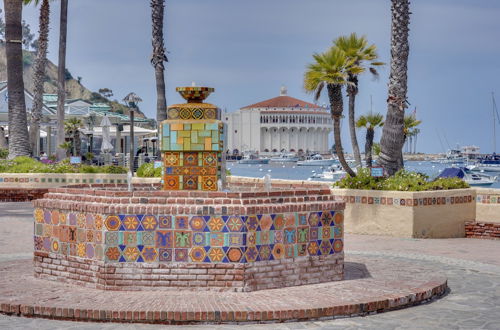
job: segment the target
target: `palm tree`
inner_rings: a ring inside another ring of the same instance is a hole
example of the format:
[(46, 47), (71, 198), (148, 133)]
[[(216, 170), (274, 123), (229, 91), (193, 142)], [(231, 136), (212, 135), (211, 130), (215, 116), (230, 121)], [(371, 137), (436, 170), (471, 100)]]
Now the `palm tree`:
[(66, 77), (65, 73), (66, 69), (66, 53), (67, 31), (67, 22), (68, 0), (61, 0), (60, 25), (59, 47), (58, 62), (58, 88), (57, 92), (58, 96), (57, 107), (57, 149), (56, 153), (58, 161), (66, 157), (66, 151), (60, 147), (65, 141), (64, 125), (66, 93), (65, 87)]
[(349, 84), (348, 77), (349, 73), (357, 74), (362, 69), (354, 64), (354, 60), (350, 59), (346, 56), (345, 52), (337, 48), (333, 47), (324, 53), (313, 55), (314, 63), (308, 65), (307, 70), (304, 76), (304, 86), (306, 91), (314, 94), (315, 99), (317, 102), (325, 86), (329, 97), (331, 112), (334, 124), (334, 136), (336, 152), (341, 164), (348, 174), (352, 177), (357, 176), (346, 162), (343, 151), (341, 142), (340, 121), (343, 111), (342, 87)]
[(414, 140), (413, 147), (414, 147), (413, 152), (415, 155), (417, 152), (417, 138), (419, 133), (420, 135), (420, 130), (419, 128), (415, 128), (413, 131)]
[[(407, 139), (413, 137), (415, 133), (416, 126), (420, 125), (422, 121), (415, 119), (417, 118), (413, 115), (408, 115), (404, 117), (404, 130), (403, 128), (404, 136), (404, 143), (406, 143)], [(411, 147), (410, 145), (410, 149), (411, 151)]]
[(351, 142), (354, 155), (357, 165), (361, 166), (361, 157), (357, 140), (355, 121), (355, 99), (358, 92), (358, 75), (366, 70), (365, 63), (366, 61), (369, 71), (375, 76), (379, 76), (376, 67), (379, 66), (384, 65), (384, 63), (375, 61), (378, 57), (375, 44), (369, 45), (365, 36), (358, 37), (356, 33), (353, 33), (347, 37), (345, 36), (338, 37), (334, 42), (334, 46), (344, 51), (347, 57), (354, 60), (354, 64), (362, 69), (359, 74), (348, 73), (348, 80), (351, 84), (347, 85), (347, 94), (349, 98), (349, 123)]
[(22, 9), (23, 1), (15, 0), (4, 0), (5, 18), (5, 30), (7, 70), (8, 106), (9, 138), (9, 159), (19, 156), (28, 156), (30, 152), (28, 136), (27, 119), (24, 90), (23, 69), (22, 36)]
[(73, 152), (73, 156), (79, 156), (81, 149), (81, 144), (80, 133), (79, 129), (83, 127), (83, 124), (81, 120), (75, 117), (74, 117), (67, 119), (64, 123), (64, 128), (65, 134), (66, 134), (71, 138), (72, 142)]
[(381, 151), (379, 159), (379, 163), (383, 166), (389, 175), (392, 175), (401, 168), (402, 164), (400, 158), (404, 141), (404, 111), (407, 106), (407, 67), (409, 52), (409, 43), (408, 39), (409, 31), (410, 9), (410, 4), (409, 0), (391, 0), (392, 4), (391, 9), (392, 16), (391, 49), (391, 67), (389, 80), (388, 97), (388, 108), (385, 123), (381, 140)]
[(165, 0), (151, 0), (152, 16), (152, 31), (153, 41), (152, 39), (153, 53), (151, 59), (151, 63), (155, 69), (156, 84), (157, 92), (157, 112), (156, 117), (158, 125), (167, 118), (166, 113), (166, 97), (164, 73), (165, 68), (163, 63), (168, 61), (165, 52), (163, 33), (163, 28), (164, 12)]
[(383, 120), (384, 119), (382, 114), (377, 113), (373, 114), (371, 113), (365, 116), (363, 115), (359, 117), (356, 123), (356, 128), (366, 128), (365, 153), (366, 166), (371, 168), (372, 164), (372, 152), (375, 129), (378, 127), (382, 127), (384, 123)]
[[(50, 17), (50, 7), (49, 0), (42, 0), (42, 4), (40, 9), (39, 24), (39, 33), (37, 54), (34, 65), (34, 73), (33, 77), (34, 85), (34, 95), (33, 108), (31, 114), (29, 137), (32, 154), (35, 155), (39, 138), (39, 131), (40, 121), (42, 116), (45, 70), (47, 59), (48, 38)], [(40, 0), (34, 0), (35, 4), (39, 4)]]

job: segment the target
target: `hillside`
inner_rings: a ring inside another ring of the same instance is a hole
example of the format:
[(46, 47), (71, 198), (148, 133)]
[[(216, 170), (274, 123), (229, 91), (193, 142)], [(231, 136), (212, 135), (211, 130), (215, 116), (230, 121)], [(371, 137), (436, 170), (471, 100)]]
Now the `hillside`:
[[(108, 103), (112, 106), (112, 111), (121, 113), (128, 114), (128, 108), (124, 105), (106, 98), (96, 92), (93, 92), (88, 89), (69, 74), (67, 78), (72, 77), (66, 80), (66, 90), (68, 99), (81, 99), (93, 102)], [(29, 92), (33, 94), (34, 87), (33, 78), (33, 66), (35, 58), (35, 53), (30, 51), (23, 51), (24, 70), (23, 74), (25, 87)], [(49, 60), (47, 61), (46, 76), (44, 87), (44, 92), (48, 94), (57, 94), (57, 66)], [(0, 45), (0, 81), (7, 81), (7, 76), (5, 47)], [(136, 116), (144, 118), (146, 116), (138, 109)]]

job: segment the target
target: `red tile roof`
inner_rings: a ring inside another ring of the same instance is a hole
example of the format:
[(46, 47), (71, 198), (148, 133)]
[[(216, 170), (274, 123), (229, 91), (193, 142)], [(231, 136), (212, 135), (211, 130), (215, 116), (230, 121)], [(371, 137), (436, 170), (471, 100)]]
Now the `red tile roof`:
[(313, 108), (321, 108), (321, 106), (311, 103), (307, 102), (288, 96), (280, 96), (273, 98), (257, 103), (243, 107), (242, 109), (255, 108), (280, 108), (290, 107)]

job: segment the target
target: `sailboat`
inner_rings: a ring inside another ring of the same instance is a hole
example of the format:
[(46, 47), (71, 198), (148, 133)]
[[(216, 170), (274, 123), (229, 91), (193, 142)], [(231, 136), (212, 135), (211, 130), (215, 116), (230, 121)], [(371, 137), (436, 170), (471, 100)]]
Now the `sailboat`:
[(493, 154), (483, 156), (478, 158), (476, 163), (468, 168), (473, 171), (496, 172), (500, 172), (500, 155), (496, 154), (496, 122), (500, 123), (500, 115), (499, 115), (494, 95), (492, 91), (492, 100), (493, 108), (492, 106), (493, 124)]

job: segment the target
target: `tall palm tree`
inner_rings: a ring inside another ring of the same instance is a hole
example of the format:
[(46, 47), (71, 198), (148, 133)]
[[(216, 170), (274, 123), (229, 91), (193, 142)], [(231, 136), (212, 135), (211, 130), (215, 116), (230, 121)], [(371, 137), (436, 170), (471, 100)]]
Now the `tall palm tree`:
[(71, 138), (73, 150), (73, 156), (79, 156), (80, 154), (81, 148), (81, 144), (80, 133), (79, 129), (83, 127), (83, 124), (81, 120), (75, 117), (73, 117), (66, 120), (65, 119), (64, 126), (65, 134), (66, 134)]
[(366, 128), (365, 153), (366, 166), (371, 168), (372, 164), (372, 152), (375, 129), (384, 125), (383, 119), (383, 115), (378, 113), (372, 113), (360, 116), (356, 122), (356, 128)]
[(392, 16), (391, 39), (391, 67), (389, 80), (388, 99), (388, 108), (385, 123), (381, 140), (381, 152), (379, 158), (379, 162), (385, 169), (389, 175), (392, 175), (401, 168), (403, 160), (399, 161), (404, 143), (404, 112), (407, 105), (407, 79), (409, 48), (409, 43), (408, 38), (409, 32), (410, 10), (410, 4), (409, 0), (391, 0), (392, 4), (391, 9)]
[(156, 84), (157, 92), (157, 112), (156, 117), (158, 125), (167, 118), (166, 113), (166, 97), (164, 71), (165, 70), (164, 63), (168, 61), (165, 52), (163, 33), (164, 10), (165, 4), (165, 0), (151, 0), (152, 16), (152, 32), (153, 40), (152, 38), (153, 53), (151, 59), (151, 63), (155, 69)]
[[(376, 67), (385, 64), (382, 62), (377, 62), (378, 56), (375, 44), (369, 45), (366, 37), (364, 36), (358, 37), (355, 32), (348, 36), (342, 36), (334, 40), (334, 46), (344, 51), (347, 57), (354, 60), (354, 64), (362, 69), (360, 73), (365, 72), (367, 66), (372, 74), (377, 77), (378, 73)], [(361, 157), (356, 135), (355, 114), (355, 99), (358, 92), (358, 74), (349, 73), (348, 80), (351, 84), (347, 85), (347, 94), (349, 98), (349, 105), (348, 109), (349, 117), (349, 125), (352, 148), (357, 165), (361, 166)]]
[(414, 140), (413, 147), (413, 153), (416, 154), (417, 152), (417, 142), (418, 134), (420, 134), (420, 130), (419, 128), (415, 128), (413, 131)]
[[(413, 115), (408, 115), (404, 117), (404, 130), (403, 128), (404, 136), (404, 141), (406, 144), (407, 139), (413, 137), (415, 133), (416, 127), (422, 123), (422, 121), (415, 119), (417, 118)], [(411, 151), (411, 146), (410, 149)]]
[[(33, 77), (34, 85), (34, 95), (33, 108), (31, 113), (30, 128), (30, 145), (33, 155), (36, 155), (36, 151), (39, 138), (39, 131), (40, 121), (42, 116), (45, 70), (47, 59), (48, 38), (50, 18), (50, 7), (49, 0), (42, 0), (39, 19), (39, 33), (37, 54), (34, 65), (34, 73)], [(35, 4), (39, 4), (40, 0), (34, 0)]]
[(361, 68), (355, 65), (353, 60), (348, 58), (343, 50), (333, 47), (324, 53), (313, 55), (314, 63), (308, 64), (304, 77), (304, 86), (306, 91), (314, 94), (315, 100), (318, 100), (322, 91), (326, 88), (330, 102), (331, 112), (334, 124), (334, 136), (336, 152), (341, 164), (348, 174), (353, 177), (356, 176), (355, 172), (350, 168), (345, 159), (341, 142), (340, 121), (343, 111), (342, 87), (349, 84), (348, 77), (349, 73), (355, 74), (360, 72)]
[(5, 18), (5, 32), (7, 69), (8, 107), (9, 137), (9, 159), (19, 156), (28, 156), (30, 152), (28, 136), (27, 119), (24, 90), (23, 69), (22, 36), (22, 9), (23, 1), (17, 0), (4, 0)]
[(66, 89), (65, 91), (66, 83), (66, 54), (67, 32), (67, 22), (68, 0), (61, 0), (60, 25), (59, 45), (58, 64), (58, 88), (57, 92), (58, 96), (57, 107), (57, 149), (56, 153), (58, 161), (66, 157), (66, 150), (60, 147), (65, 141), (64, 123), (65, 113)]

